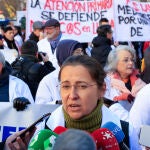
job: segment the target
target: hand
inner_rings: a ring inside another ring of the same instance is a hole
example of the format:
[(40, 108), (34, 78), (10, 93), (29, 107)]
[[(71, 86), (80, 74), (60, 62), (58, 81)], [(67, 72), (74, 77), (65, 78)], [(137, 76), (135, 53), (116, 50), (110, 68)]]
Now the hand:
[(13, 102), (13, 107), (18, 111), (23, 110), (28, 106), (26, 105), (30, 104), (30, 102), (27, 98), (23, 97), (18, 97), (14, 99)]
[(41, 52), (40, 54), (42, 58), (43, 62), (45, 62), (49, 61), (49, 58), (47, 54), (44, 56)]
[[(24, 130), (17, 132), (14, 134), (8, 137), (5, 144), (4, 150), (27, 150), (28, 145), (30, 141), (30, 140), (32, 137), (36, 129), (36, 127), (32, 132), (28, 132), (26, 133), (24, 138), (22, 140), (19, 136)], [(15, 142), (11, 142), (13, 141), (15, 140)]]
[(129, 103), (133, 102), (135, 97), (133, 97), (130, 93), (127, 98), (127, 99), (129, 102)]

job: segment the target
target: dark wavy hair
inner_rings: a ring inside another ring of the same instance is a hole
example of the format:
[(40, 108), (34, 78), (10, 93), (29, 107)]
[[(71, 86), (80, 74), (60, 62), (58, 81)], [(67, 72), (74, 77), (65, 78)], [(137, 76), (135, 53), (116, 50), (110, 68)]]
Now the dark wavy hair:
[(60, 82), (61, 78), (61, 73), (63, 69), (67, 66), (74, 66), (81, 65), (85, 67), (89, 71), (89, 75), (90, 74), (92, 79), (95, 80), (99, 88), (101, 88), (103, 86), (104, 80), (104, 79), (106, 75), (102, 67), (97, 60), (93, 58), (86, 55), (80, 55), (76, 56), (71, 56), (66, 59), (62, 65), (60, 70), (58, 78)]

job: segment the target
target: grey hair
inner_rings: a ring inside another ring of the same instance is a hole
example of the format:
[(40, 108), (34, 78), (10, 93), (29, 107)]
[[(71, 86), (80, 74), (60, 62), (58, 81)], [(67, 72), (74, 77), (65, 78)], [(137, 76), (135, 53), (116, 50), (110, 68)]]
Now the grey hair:
[(5, 58), (2, 52), (0, 52), (0, 63), (2, 63), (4, 69), (5, 65)]
[(68, 129), (68, 130), (61, 134), (56, 138), (56, 141), (54, 145), (53, 150), (80, 150), (78, 149), (85, 150), (96, 150), (96, 143), (95, 143), (93, 138), (89, 135), (91, 134), (85, 133), (87, 132), (82, 130), (76, 129)]
[(107, 61), (105, 66), (104, 69), (106, 72), (115, 72), (116, 70), (117, 65), (119, 58), (118, 59), (118, 54), (120, 51), (124, 51), (125, 50), (131, 53), (133, 57), (134, 61), (136, 58), (136, 56), (135, 49), (130, 46), (126, 45), (120, 45), (115, 48), (116, 49), (111, 50), (107, 58)]

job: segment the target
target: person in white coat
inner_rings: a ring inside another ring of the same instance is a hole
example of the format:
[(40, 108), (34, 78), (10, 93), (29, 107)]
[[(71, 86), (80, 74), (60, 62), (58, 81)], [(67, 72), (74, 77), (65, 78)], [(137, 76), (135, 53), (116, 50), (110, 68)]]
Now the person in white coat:
[[(107, 107), (103, 105), (103, 101), (102, 98), (104, 94), (105, 90), (105, 82), (104, 84), (105, 73), (103, 69), (100, 65), (94, 58), (84, 55), (82, 56), (72, 56), (67, 59), (62, 65), (59, 73), (60, 87), (62, 101), (62, 105), (55, 110), (51, 115), (46, 122), (44, 121), (37, 126), (37, 132), (45, 128), (45, 125), (52, 130), (59, 126), (62, 126), (68, 128), (73, 128), (83, 130), (91, 133), (96, 130), (102, 127), (106, 122), (111, 121), (120, 127), (121, 127), (119, 118), (113, 114)], [(23, 149), (27, 148), (29, 144), (29, 140), (32, 138), (31, 131), (26, 133), (26, 134), (23, 140), (19, 136), (13, 144), (12, 138), (7, 138), (5, 146), (8, 147), (8, 145), (10, 149), (15, 149), (16, 147), (19, 149)], [(139, 150), (138, 143), (138, 138), (133, 129), (129, 124), (129, 137), (130, 145), (129, 143), (130, 150)]]
[(27, 85), (27, 84), (18, 78), (11, 75), (10, 76), (11, 70), (12, 69), (10, 65), (10, 64), (6, 62), (4, 57), (2, 53), (0, 51), (0, 101), (3, 102), (13, 102), (14, 99), (18, 97), (24, 97), (29, 100), (30, 103), (34, 103), (34, 101), (28, 86)]
[[(58, 87), (56, 86), (59, 84), (58, 77), (59, 72), (60, 68), (57, 68), (56, 70), (52, 72), (47, 75), (41, 80), (39, 85), (38, 88), (36, 95), (35, 103), (38, 104), (55, 104), (60, 102), (61, 100), (60, 91)], [(57, 48), (56, 49), (56, 55), (59, 66), (61, 66), (63, 63), (69, 56), (74, 55), (83, 55), (83, 51), (81, 43), (75, 40), (65, 39), (67, 40), (61, 40), (58, 44)], [(41, 92), (42, 91), (44, 92)]]
[(60, 25), (59, 21), (53, 18), (52, 18), (46, 22), (44, 26), (44, 31), (46, 35), (46, 37), (45, 38), (41, 40), (37, 43), (39, 51), (42, 52), (44, 52), (48, 54), (49, 59), (52, 63), (55, 68), (58, 68), (59, 66), (57, 62), (56, 55), (56, 48), (58, 44), (58, 42), (64, 38), (62, 35), (61, 28), (60, 30)]
[(130, 111), (129, 116), (129, 121), (138, 131), (138, 133), (140, 133), (140, 129), (142, 125), (150, 125), (150, 102), (149, 97), (150, 99), (150, 94), (149, 90), (150, 88), (150, 84), (148, 84), (140, 90), (136, 97), (135, 103), (133, 105)]

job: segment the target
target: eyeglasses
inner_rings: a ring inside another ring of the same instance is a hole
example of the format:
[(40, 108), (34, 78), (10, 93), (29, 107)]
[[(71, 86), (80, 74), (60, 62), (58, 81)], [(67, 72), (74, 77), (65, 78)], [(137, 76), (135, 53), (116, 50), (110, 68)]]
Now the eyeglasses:
[(85, 82), (81, 82), (79, 83), (74, 84), (76, 85), (72, 85), (69, 83), (61, 83), (58, 85), (56, 86), (61, 88), (60, 89), (64, 91), (68, 91), (71, 90), (72, 86), (73, 87), (77, 90), (85, 90), (92, 86), (98, 85), (96, 84), (90, 84)]

